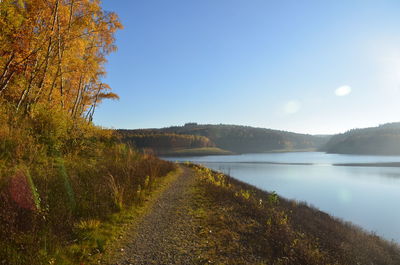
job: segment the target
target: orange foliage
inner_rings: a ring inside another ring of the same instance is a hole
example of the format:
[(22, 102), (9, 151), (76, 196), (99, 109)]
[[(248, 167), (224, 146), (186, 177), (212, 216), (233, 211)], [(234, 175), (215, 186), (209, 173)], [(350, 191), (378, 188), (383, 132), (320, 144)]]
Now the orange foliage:
[(114, 32), (122, 27), (116, 14), (102, 10), (99, 0), (53, 0), (49, 1), (35, 0), (16, 1), (12, 0), (3, 0), (0, 5), (0, 97), (15, 105), (16, 112), (29, 113), (37, 103), (62, 106), (73, 118), (84, 117), (91, 120), (97, 104), (104, 98), (117, 99), (117, 95), (109, 92), (110, 87), (102, 83), (101, 79), (105, 73), (104, 64), (106, 60), (105, 56), (116, 49), (114, 42)]

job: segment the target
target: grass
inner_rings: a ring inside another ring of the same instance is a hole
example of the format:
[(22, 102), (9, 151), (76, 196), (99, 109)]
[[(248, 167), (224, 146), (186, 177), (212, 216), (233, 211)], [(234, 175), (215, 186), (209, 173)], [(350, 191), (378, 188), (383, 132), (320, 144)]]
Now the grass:
[(74, 120), (69, 118), (65, 110), (49, 109), (36, 109), (35, 115), (16, 117), (13, 112), (6, 109), (0, 103), (0, 121), (2, 125), (0, 129), (0, 264), (75, 264), (105, 250), (110, 235), (100, 229), (106, 224), (121, 220), (119, 215), (128, 209), (142, 204), (158, 183), (171, 171), (175, 169), (174, 165), (148, 154), (143, 154), (122, 143), (117, 136), (82, 119)]
[(269, 151), (266, 153), (279, 153), (296, 152), (314, 152), (318, 150), (315, 148), (305, 148), (303, 149), (278, 149)]
[(231, 152), (217, 147), (204, 147), (202, 148), (180, 149), (170, 151), (163, 154), (165, 156), (196, 156), (215, 155), (230, 155), (235, 154)]
[[(195, 254), (198, 264), (267, 264), (271, 265), (294, 264), (298, 265), (341, 264), (400, 264), (400, 253), (398, 245), (388, 242), (357, 227), (343, 222), (305, 204), (283, 199), (274, 193), (268, 193), (234, 179), (228, 176), (197, 165), (185, 163), (192, 168), (196, 178), (196, 185), (191, 187), (189, 209), (185, 209), (195, 220), (193, 229), (200, 235), (200, 241), (196, 247)], [(175, 171), (169, 173), (166, 177), (157, 179), (154, 183), (152, 191), (146, 191), (145, 198), (141, 203), (126, 207), (105, 221), (89, 219), (78, 222), (75, 226), (76, 238), (54, 257), (54, 261), (64, 261), (56, 264), (91, 264), (106, 263), (112, 261), (130, 240), (132, 233), (142, 219), (152, 208), (156, 200), (183, 171), (179, 166)]]
[(124, 248), (129, 231), (135, 228), (146, 213), (150, 211), (156, 200), (182, 172), (182, 168), (177, 168), (162, 179), (158, 179), (153, 186), (153, 191), (146, 194), (144, 202), (132, 206), (112, 215), (106, 222), (101, 223), (96, 220), (91, 220), (79, 223), (77, 229), (80, 239), (76, 239), (74, 243), (70, 245), (66, 248), (64, 259), (73, 264), (80, 262), (86, 264), (97, 264), (100, 262), (106, 262), (112, 259), (116, 252)]
[(367, 233), (361, 229), (351, 224), (343, 222), (303, 203), (287, 200), (273, 193), (268, 193), (224, 175), (196, 165), (189, 165), (197, 172), (198, 184), (193, 191), (193, 198), (191, 214), (199, 219), (203, 241), (203, 249), (202, 260), (212, 264), (296, 264), (300, 265), (325, 264), (400, 264), (400, 249), (397, 244), (386, 241), (375, 235)]

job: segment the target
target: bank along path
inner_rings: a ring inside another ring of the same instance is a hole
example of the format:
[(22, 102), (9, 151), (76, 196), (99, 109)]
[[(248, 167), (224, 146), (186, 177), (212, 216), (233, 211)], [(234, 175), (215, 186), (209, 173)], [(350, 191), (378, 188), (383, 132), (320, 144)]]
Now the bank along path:
[(193, 171), (186, 167), (182, 167), (182, 171), (179, 175), (161, 195), (157, 198), (152, 207), (137, 225), (128, 232), (126, 242), (124, 245), (112, 259), (104, 264), (116, 264), (120, 265), (137, 264), (197, 264), (199, 260), (199, 251), (198, 246), (200, 239), (197, 232), (198, 226), (193, 215), (189, 214), (193, 188), (196, 183), (195, 175)]

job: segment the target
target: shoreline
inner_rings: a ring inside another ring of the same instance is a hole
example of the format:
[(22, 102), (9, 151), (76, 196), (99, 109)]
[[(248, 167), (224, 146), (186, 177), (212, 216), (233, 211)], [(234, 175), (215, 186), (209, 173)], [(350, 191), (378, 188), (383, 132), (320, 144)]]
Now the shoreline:
[(332, 166), (341, 166), (358, 167), (400, 167), (400, 162), (382, 162), (378, 163), (342, 163), (332, 164)]
[[(223, 164), (257, 164), (278, 165), (301, 166), (323, 166), (354, 167), (400, 167), (400, 162), (392, 162), (372, 163), (335, 163), (331, 164), (327, 163), (309, 163), (305, 162), (293, 163), (278, 162), (264, 161), (230, 161), (226, 162), (222, 161), (193, 161), (193, 163), (206, 164)], [(169, 157), (160, 157), (163, 159)], [(170, 161), (172, 160), (167, 160)]]
[(226, 149), (217, 148), (215, 149), (220, 149), (216, 152), (198, 152), (202, 150), (200, 149), (206, 150), (202, 148), (196, 148), (194, 149), (189, 149), (177, 150), (158, 154), (159, 157), (167, 157), (165, 158), (174, 157), (183, 157), (187, 156), (196, 157), (200, 157), (216, 155), (216, 156), (227, 155), (231, 156), (235, 155), (254, 154), (266, 154), (287, 153), (312, 152), (320, 152), (315, 149), (300, 149), (288, 150), (284, 149), (272, 150), (264, 152), (259, 152), (239, 153), (235, 153), (232, 151), (224, 150)]
[[(257, 249), (261, 248), (260, 241), (265, 243), (261, 246), (266, 248), (280, 245), (279, 250), (285, 249), (285, 245), (295, 254), (291, 257), (294, 261), (300, 256), (296, 254), (311, 254), (304, 263), (297, 259), (297, 264), (365, 264), (372, 261), (376, 264), (398, 264), (399, 254), (399, 242), (390, 241), (372, 232), (352, 223), (331, 215), (312, 206), (307, 203), (284, 198), (273, 192), (269, 192), (220, 172), (191, 163), (184, 164), (193, 168), (202, 180), (202, 188), (206, 198), (211, 201), (213, 205), (206, 205), (200, 210), (211, 213), (207, 215), (218, 215), (218, 218), (212, 219), (207, 230), (213, 230), (213, 234), (225, 237), (228, 232), (234, 237), (242, 238), (239, 242), (246, 242), (245, 246), (239, 243), (238, 251), (252, 248)], [(218, 227), (229, 227), (229, 230), (217, 231)], [(271, 220), (271, 216), (275, 216), (276, 220)], [(286, 257), (290, 253), (281, 253)], [(232, 254), (231, 249), (228, 254)]]

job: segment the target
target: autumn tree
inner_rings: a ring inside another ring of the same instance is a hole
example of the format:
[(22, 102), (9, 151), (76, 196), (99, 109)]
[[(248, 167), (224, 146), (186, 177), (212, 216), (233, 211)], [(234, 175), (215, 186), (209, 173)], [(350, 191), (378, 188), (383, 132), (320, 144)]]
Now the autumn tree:
[(0, 97), (3, 101), (11, 103), (15, 108), (15, 112), (26, 115), (38, 104), (45, 104), (50, 107), (61, 107), (73, 118), (82, 117), (91, 120), (97, 105), (105, 98), (118, 99), (116, 94), (112, 93), (110, 87), (101, 81), (105, 73), (104, 65), (108, 54), (116, 49), (115, 44), (114, 33), (122, 27), (116, 13), (103, 11), (100, 0), (4, 0), (0, 4)]

